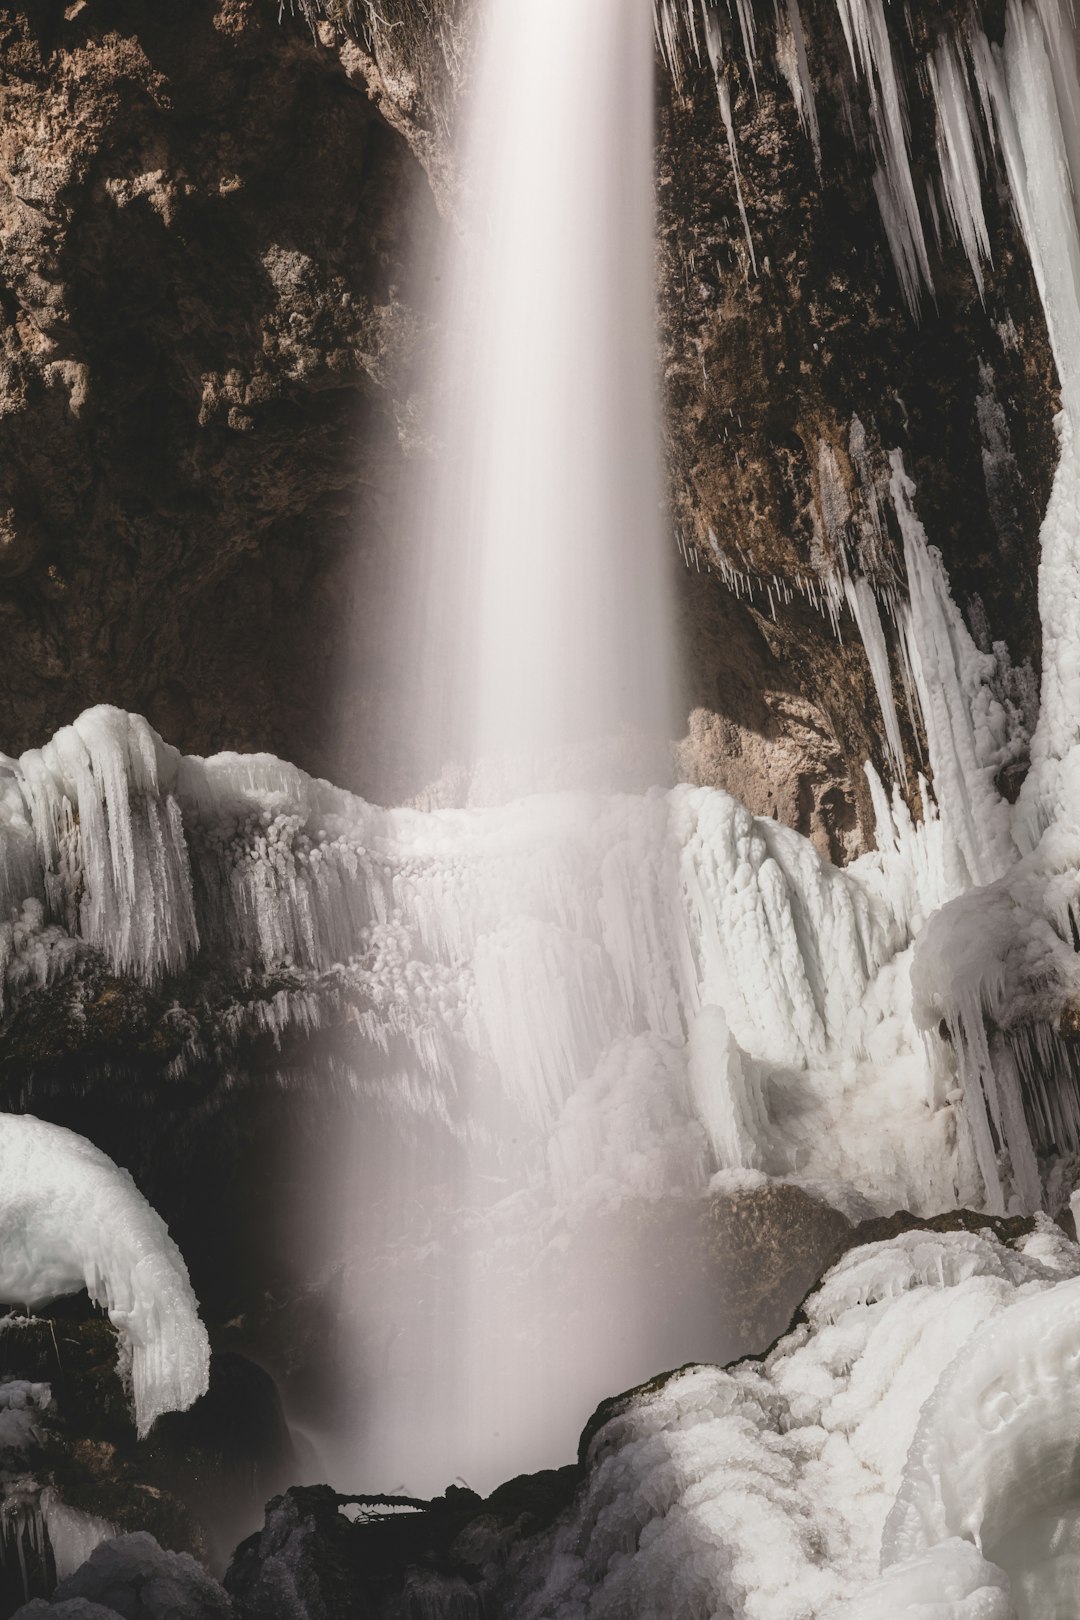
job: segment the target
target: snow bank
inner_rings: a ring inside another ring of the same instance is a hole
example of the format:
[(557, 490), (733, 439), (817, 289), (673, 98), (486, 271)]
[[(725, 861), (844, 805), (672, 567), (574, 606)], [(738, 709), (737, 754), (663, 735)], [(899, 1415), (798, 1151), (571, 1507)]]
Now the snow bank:
[(121, 1373), (131, 1385), (138, 1433), (144, 1436), (161, 1413), (188, 1408), (208, 1387), (209, 1345), (182, 1257), (163, 1223), (138, 1192), (129, 1175), (79, 1135), (28, 1116), (0, 1115), (0, 1299), (29, 1309), (83, 1288), (107, 1311), (120, 1336)]
[[(729, 1368), (692, 1367), (631, 1395), (589, 1442), (587, 1481), (579, 1503), (514, 1576), (511, 1595), (521, 1620), (596, 1620), (603, 1615), (728, 1614), (735, 1620), (796, 1620), (809, 1614), (856, 1619), (1012, 1620), (1007, 1566), (1018, 1531), (1035, 1515), (1042, 1535), (1072, 1524), (1077, 1413), (1069, 1390), (1080, 1348), (1080, 1251), (1047, 1224), (1013, 1250), (986, 1234), (914, 1232), (848, 1253), (806, 1303), (807, 1323), (786, 1337), (764, 1361)], [(1057, 1580), (1051, 1559), (1042, 1578)]]

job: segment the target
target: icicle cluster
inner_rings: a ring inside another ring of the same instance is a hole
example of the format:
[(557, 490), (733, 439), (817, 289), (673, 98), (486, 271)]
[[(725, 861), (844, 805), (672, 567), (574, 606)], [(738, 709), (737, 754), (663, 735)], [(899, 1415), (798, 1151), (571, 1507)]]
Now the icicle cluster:
[[(1032, 767), (1016, 809), (1004, 802), (997, 785), (1002, 769), (1026, 757), (1032, 704), (1002, 653), (976, 647), (951, 599), (945, 571), (917, 515), (917, 494), (896, 450), (885, 485), (871, 471), (861, 424), (854, 422), (846, 454), (858, 488), (852, 491), (831, 444), (819, 446), (816, 497), (824, 568), (817, 580), (762, 581), (733, 564), (710, 535), (715, 565), (729, 587), (749, 599), (762, 590), (772, 611), (796, 589), (821, 604), (839, 635), (844, 604), (865, 647), (882, 715), (884, 753), (895, 782), (909, 787), (914, 762), (924, 824), (916, 830), (904, 802), (871, 776), (881, 847), (889, 859), (893, 901), (917, 929), (939, 906), (945, 908), (918, 940), (915, 955), (915, 1008), (938, 1093), (952, 1075), (989, 1199), (999, 1209), (1012, 1193), (1032, 1208), (1043, 1194), (1039, 1154), (1062, 1159), (1080, 1149), (1080, 1090), (1058, 1024), (1074, 1028), (1080, 1000), (1080, 583), (1080, 90), (1072, 0), (1008, 0), (1004, 40), (992, 45), (973, 15), (941, 30), (925, 70), (936, 115), (937, 167), (920, 199), (912, 177), (907, 107), (882, 0), (836, 0), (853, 73), (866, 87), (877, 162), (876, 195), (902, 288), (913, 314), (932, 284), (926, 230), (951, 230), (964, 247), (980, 292), (991, 251), (983, 189), (1004, 179), (1033, 265), (1061, 382), (1060, 461), (1041, 537), (1040, 592), (1044, 662), (1038, 723), (1030, 743)], [(733, 7), (660, 0), (657, 31), (672, 72), (705, 49), (717, 80), (734, 161), (727, 72), (736, 44), (751, 63), (755, 42)], [(814, 99), (800, 67), (798, 16), (778, 12), (779, 61), (808, 131)], [(1006, 454), (988, 369), (977, 406), (989, 479)], [(906, 591), (881, 572), (886, 504), (902, 544)], [(913, 762), (905, 752), (896, 694), (905, 696), (915, 749), (925, 735), (927, 758)]]

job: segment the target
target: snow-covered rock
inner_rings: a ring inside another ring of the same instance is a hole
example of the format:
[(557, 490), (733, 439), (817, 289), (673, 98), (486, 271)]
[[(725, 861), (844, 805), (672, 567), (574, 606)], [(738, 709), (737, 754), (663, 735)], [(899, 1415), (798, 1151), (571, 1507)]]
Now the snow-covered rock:
[(586, 1479), (578, 1502), (551, 1533), (522, 1555), (500, 1596), (519, 1620), (559, 1620), (724, 1614), (742, 1620), (933, 1618), (937, 1620), (1006, 1620), (1068, 1612), (1058, 1605), (1074, 1572), (1075, 1478), (1078, 1415), (1073, 1370), (1080, 1355), (1080, 1250), (1044, 1220), (1012, 1248), (986, 1233), (916, 1231), (854, 1250), (835, 1266), (805, 1304), (805, 1320), (761, 1362), (685, 1369), (623, 1398), (589, 1440)]
[(224, 1591), (189, 1554), (164, 1551), (149, 1533), (136, 1532), (100, 1543), (85, 1562), (57, 1586), (50, 1600), (36, 1599), (17, 1612), (16, 1620), (28, 1620), (35, 1615), (55, 1620), (161, 1620), (229, 1620), (233, 1606)]
[(163, 1221), (140, 1194), (130, 1176), (83, 1137), (26, 1115), (0, 1115), (0, 1300), (31, 1308), (84, 1288), (107, 1311), (120, 1336), (121, 1372), (130, 1384), (138, 1432), (144, 1435), (163, 1412), (187, 1409), (208, 1388), (209, 1344), (184, 1262)]

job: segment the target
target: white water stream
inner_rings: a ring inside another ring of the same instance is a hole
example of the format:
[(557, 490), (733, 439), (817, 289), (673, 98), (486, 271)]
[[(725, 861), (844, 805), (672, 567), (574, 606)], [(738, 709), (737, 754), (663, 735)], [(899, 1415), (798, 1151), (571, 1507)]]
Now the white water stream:
[(480, 14), (481, 40), (464, 114), (462, 227), (444, 271), (446, 348), (435, 360), (441, 389), (439, 466), (427, 485), (423, 520), (425, 680), (418, 726), (439, 725), (444, 756), (482, 769), (472, 798), (505, 798), (508, 788), (611, 783), (614, 752), (640, 787), (667, 773), (656, 740), (667, 741), (671, 702), (670, 558), (661, 509), (656, 364), (652, 7), (649, 0), (493, 0)]

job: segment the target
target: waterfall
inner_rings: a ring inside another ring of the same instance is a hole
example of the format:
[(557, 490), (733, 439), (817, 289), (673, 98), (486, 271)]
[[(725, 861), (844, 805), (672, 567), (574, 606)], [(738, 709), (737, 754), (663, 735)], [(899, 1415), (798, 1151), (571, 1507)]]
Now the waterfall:
[[(421, 683), (412, 743), (443, 769), (435, 794), (495, 807), (526, 792), (532, 808), (486, 822), (486, 854), (504, 848), (484, 900), (468, 881), (433, 904), (432, 925), (464, 935), (470, 982), (465, 1024), (481, 1030), (482, 1060), (457, 1052), (443, 1070), (465, 1108), (464, 1142), (448, 1135), (439, 1149), (403, 1153), (385, 1197), (398, 1235), (414, 1230), (417, 1210), (435, 1219), (439, 1186), (453, 1185), (429, 1300), (409, 1317), (403, 1332), (437, 1345), (422, 1378), (427, 1394), (394, 1408), (384, 1454), (438, 1484), (436, 1456), (489, 1484), (528, 1461), (556, 1463), (612, 1375), (609, 1351), (616, 1337), (634, 1347), (616, 1377), (645, 1376), (652, 1364), (629, 1278), (613, 1291), (610, 1319), (559, 1344), (559, 1319), (570, 1308), (555, 1274), (509, 1284), (497, 1251), (518, 1245), (517, 1270), (541, 1272), (543, 1243), (522, 1243), (515, 1198), (552, 1223), (541, 1183), (575, 1191), (599, 1172), (598, 1098), (640, 1094), (623, 1148), (641, 1157), (657, 1115), (669, 1135), (668, 1171), (694, 1164), (687, 1186), (704, 1184), (704, 1137), (675, 1099), (686, 1091), (680, 1062), (634, 1040), (652, 1037), (621, 1008), (600, 933), (590, 853), (571, 919), (520, 877), (522, 865), (548, 866), (559, 890), (594, 837), (598, 805), (549, 797), (553, 789), (647, 789), (668, 779), (672, 713), (671, 546), (667, 543), (660, 474), (655, 288), (653, 16), (651, 0), (489, 0), (482, 8), (460, 130), (458, 220), (439, 278), (442, 332), (431, 367), (437, 458), (410, 506), (415, 573), (404, 590), (403, 616), (414, 618)], [(568, 1122), (562, 1112), (589, 1081), (596, 1095)], [(370, 1355), (370, 1330), (360, 1326), (357, 1355)], [(492, 1217), (493, 1187), (511, 1215)], [(492, 1060), (503, 1085), (485, 1083)]]
[(592, 781), (610, 787), (613, 771), (643, 787), (667, 773), (663, 754), (671, 717), (669, 563), (661, 507), (656, 359), (652, 13), (648, 0), (554, 0), (543, 6), (492, 0), (480, 16), (481, 33), (462, 142), (462, 223), (444, 270), (446, 344), (439, 357), (441, 457), (421, 505), (424, 682), (418, 726), (435, 725), (442, 754), (474, 769), (473, 800), (532, 786)]
[[(895, 775), (922, 798), (922, 821), (870, 771), (881, 847), (840, 870), (802, 838), (716, 790), (664, 784), (672, 680), (654, 364), (651, 8), (646, 0), (492, 0), (482, 20), (462, 134), (458, 227), (441, 278), (446, 342), (432, 376), (439, 455), (414, 501), (416, 576), (403, 591), (402, 626), (415, 605), (424, 697), (404, 745), (446, 765), (424, 808), (372, 806), (267, 756), (182, 758), (137, 717), (99, 707), (19, 759), (0, 758), (0, 1013), (64, 990), (75, 1012), (137, 984), (161, 995), (161, 1041), (145, 1058), (173, 1082), (204, 1061), (223, 1086), (272, 1081), (336, 1094), (338, 1141), (314, 1129), (305, 1243), (314, 1300), (336, 1288), (359, 1410), (345, 1410), (324, 1464), (343, 1487), (436, 1491), (460, 1470), (472, 1487), (564, 1460), (595, 1401), (677, 1362), (735, 1355), (715, 1298), (724, 1257), (699, 1252), (706, 1201), (787, 1180), (846, 1213), (1052, 1207), (1049, 1160), (1080, 1152), (1080, 1102), (1054, 1023), (1080, 1004), (1080, 773), (1076, 584), (1080, 318), (1078, 75), (1063, 0), (1009, 6), (1003, 43), (943, 37), (928, 78), (939, 114), (942, 191), (978, 279), (986, 235), (972, 118), (993, 138), (1036, 269), (1062, 379), (1061, 464), (1043, 535), (1044, 691), (1030, 779), (1012, 808), (996, 782), (1020, 751), (994, 654), (979, 651), (964, 623), (898, 448), (864, 504), (900, 534), (905, 577), (882, 592), (843, 552), (850, 509), (831, 446), (819, 446), (835, 569), (798, 588), (838, 626), (843, 601), (866, 647)], [(930, 291), (925, 243), (881, 0), (840, 0), (853, 71), (875, 86), (873, 140), (881, 218), (911, 307)], [(694, 1425), (754, 1406), (766, 1498), (788, 1409), (749, 1374), (694, 1371), (657, 1397), (658, 1423), (683, 1436), (686, 1492), (700, 1484)], [(927, 1289), (954, 1249), (1003, 1286), (1051, 1290), (1058, 1237), (1038, 1227), (1030, 1261), (950, 1243), (900, 1269), (903, 1291)], [(790, 87), (816, 130), (798, 7), (788, 0)], [(850, 1296), (819, 1295), (819, 1325), (864, 1311), (869, 1291), (860, 1272)], [(335, 1066), (282, 1049), (284, 1035), (342, 1037)], [(926, 737), (928, 777), (905, 761), (897, 696)], [(810, 1469), (783, 1511), (809, 1526), (824, 1474)], [(734, 125), (716, 30), (705, 28), (734, 164)], [(708, 1470), (737, 1474), (745, 1455), (741, 1416)], [(640, 1436), (647, 1503), (663, 1502), (651, 1432)], [(675, 1557), (711, 1600), (715, 1571), (678, 1544)], [(900, 1490), (902, 1456), (890, 1445), (877, 1507)], [(1063, 1299), (1062, 1357), (1072, 1343), (1076, 1288)], [(613, 1556), (597, 1580), (633, 1581), (631, 1562)], [(939, 1488), (913, 1476), (912, 1513)], [(672, 1566), (665, 1552), (650, 1577), (664, 1594)], [(752, 593), (716, 546), (723, 579)], [(754, 51), (750, 8), (738, 5), (747, 53)], [(663, 6), (660, 37), (671, 39), (679, 14)], [(851, 464), (866, 435), (851, 421)]]

